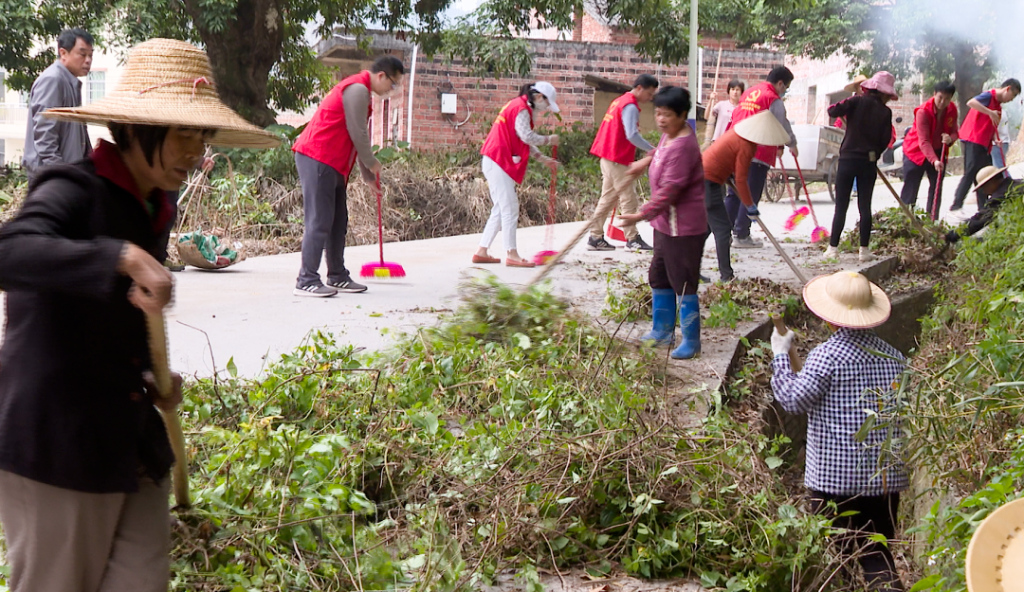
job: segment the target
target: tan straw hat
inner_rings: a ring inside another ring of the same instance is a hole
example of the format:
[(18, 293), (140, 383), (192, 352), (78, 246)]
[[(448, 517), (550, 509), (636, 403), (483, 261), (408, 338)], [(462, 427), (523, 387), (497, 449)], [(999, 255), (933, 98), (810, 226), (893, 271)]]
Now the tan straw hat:
[(772, 113), (765, 110), (742, 120), (733, 127), (739, 136), (758, 145), (769, 146), (784, 146), (790, 142), (790, 136)]
[(989, 515), (979, 526), (972, 537), (967, 551), (965, 567), (967, 585), (969, 592), (1024, 592), (1024, 499), (1018, 499), (1002, 506)]
[(860, 84), (868, 80), (868, 77), (862, 74), (859, 74), (849, 83), (845, 86), (843, 90), (847, 92), (856, 93), (860, 88)]
[(999, 168), (990, 165), (979, 170), (976, 177), (975, 191), (979, 190), (983, 185), (994, 177), (1001, 174), (1006, 171), (1008, 167)]
[(132, 48), (122, 75), (114, 91), (102, 99), (83, 107), (47, 109), (43, 115), (61, 120), (105, 124), (109, 122), (198, 128), (216, 130), (209, 143), (218, 146), (248, 148), (271, 148), (281, 143), (277, 136), (249, 123), (222, 102), (217, 94), (208, 57), (205, 52), (186, 42), (167, 39), (151, 39)]
[(883, 290), (871, 282), (863, 275), (854, 271), (841, 271), (833, 274), (816, 277), (806, 284), (803, 290), (803, 295), (806, 305), (815, 315), (832, 324), (841, 327), (861, 329), (879, 326), (889, 318), (892, 305)]

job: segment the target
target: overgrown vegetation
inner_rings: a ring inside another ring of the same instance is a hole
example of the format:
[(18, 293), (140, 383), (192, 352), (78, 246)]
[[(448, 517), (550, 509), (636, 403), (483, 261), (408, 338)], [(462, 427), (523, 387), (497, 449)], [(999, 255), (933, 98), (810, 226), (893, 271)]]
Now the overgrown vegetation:
[(188, 392), (185, 407), (192, 448), (192, 484), (197, 506), (175, 528), (175, 590), (312, 590), (381, 589), (454, 590), (490, 581), (503, 569), (515, 567), (526, 590), (539, 590), (538, 571), (585, 565), (594, 576), (620, 570), (646, 577), (693, 576), (709, 587), (731, 590), (787, 590), (794, 581), (817, 588), (830, 574), (829, 522), (800, 511), (770, 470), (782, 443), (753, 433), (718, 405), (699, 427), (663, 411), (669, 398), (684, 396), (665, 385), (656, 355), (629, 348), (581, 319), (543, 288), (520, 294), (491, 280), (466, 286), (464, 305), (442, 326), (407, 336), (390, 353), (361, 356), (320, 334), (257, 380), (198, 381)]

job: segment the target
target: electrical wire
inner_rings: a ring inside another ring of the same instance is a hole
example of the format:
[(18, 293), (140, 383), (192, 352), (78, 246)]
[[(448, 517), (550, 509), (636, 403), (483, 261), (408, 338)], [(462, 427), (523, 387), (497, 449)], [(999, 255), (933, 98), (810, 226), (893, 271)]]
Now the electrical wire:
[(440, 101), (443, 94), (453, 94), (457, 97), (456, 102), (461, 101), (466, 111), (466, 116), (462, 121), (456, 122), (454, 118), (449, 114), (442, 114), (442, 117), (456, 129), (458, 129), (467, 123), (471, 117), (472, 111), (469, 101), (460, 94), (456, 92), (456, 90), (450, 79), (450, 74), (446, 73), (446, 77), (445, 81), (439, 84), (437, 88), (437, 96)]

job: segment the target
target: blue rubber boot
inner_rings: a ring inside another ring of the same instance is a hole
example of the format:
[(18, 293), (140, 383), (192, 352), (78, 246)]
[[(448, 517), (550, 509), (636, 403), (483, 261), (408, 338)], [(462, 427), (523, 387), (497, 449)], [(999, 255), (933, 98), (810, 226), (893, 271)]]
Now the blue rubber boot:
[(682, 340), (679, 346), (672, 351), (670, 355), (674, 359), (690, 359), (699, 354), (701, 349), (700, 334), (700, 312), (698, 296), (694, 294), (682, 296), (679, 312)]
[(673, 289), (652, 289), (653, 299), (652, 313), (653, 329), (641, 337), (641, 341), (646, 345), (655, 346), (671, 346), (673, 341), (676, 317), (676, 295)]

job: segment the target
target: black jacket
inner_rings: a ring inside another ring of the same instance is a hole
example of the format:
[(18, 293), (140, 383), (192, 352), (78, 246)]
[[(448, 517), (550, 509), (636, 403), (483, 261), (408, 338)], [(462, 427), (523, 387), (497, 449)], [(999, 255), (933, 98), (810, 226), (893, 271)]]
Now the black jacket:
[(830, 117), (846, 117), (846, 131), (840, 149), (840, 159), (855, 159), (877, 161), (893, 140), (892, 112), (880, 99), (870, 94), (851, 97), (830, 106), (827, 111)]
[(135, 492), (141, 472), (157, 480), (165, 476), (174, 460), (162, 421), (144, 388), (141, 373), (150, 366), (144, 314), (129, 303), (126, 296), (131, 281), (116, 270), (125, 240), (136, 244), (163, 261), (170, 224), (156, 230), (146, 208), (132, 194), (96, 174), (91, 159), (80, 163), (44, 168), (30, 186), (27, 200), (15, 219), (0, 229), (0, 287), (7, 292), (5, 339), (0, 354), (0, 469), (54, 486), (86, 492)]

